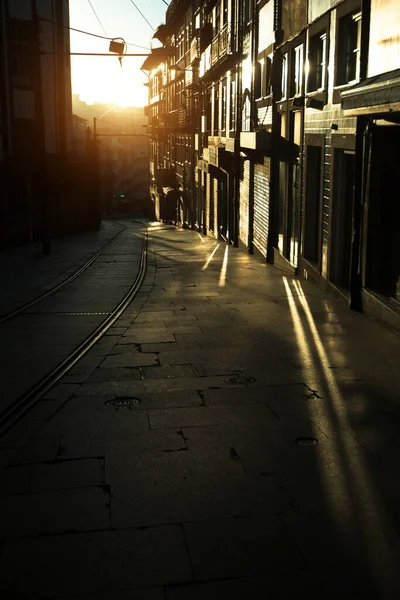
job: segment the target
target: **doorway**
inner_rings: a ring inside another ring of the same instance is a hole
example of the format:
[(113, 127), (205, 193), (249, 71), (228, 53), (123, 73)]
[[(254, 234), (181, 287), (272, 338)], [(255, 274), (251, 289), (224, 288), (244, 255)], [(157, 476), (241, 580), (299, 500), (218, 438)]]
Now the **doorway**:
[(332, 283), (345, 290), (349, 290), (351, 255), (352, 233), (352, 225), (354, 190), (355, 158), (355, 152), (336, 148), (334, 151), (332, 208), (331, 217), (331, 242), (329, 278)]
[(305, 199), (304, 222), (304, 258), (312, 263), (321, 271), (322, 226), (321, 219), (322, 212), (321, 181), (322, 147), (308, 145), (306, 148), (306, 182)]

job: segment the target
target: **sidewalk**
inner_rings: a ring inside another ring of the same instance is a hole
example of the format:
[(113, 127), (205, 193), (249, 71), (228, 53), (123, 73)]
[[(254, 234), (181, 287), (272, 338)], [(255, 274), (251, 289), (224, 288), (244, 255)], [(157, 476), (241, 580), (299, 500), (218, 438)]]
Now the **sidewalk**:
[(400, 597), (399, 559), (400, 484), (398, 479), (400, 403), (400, 336), (364, 315), (350, 312), (345, 302), (233, 248), (188, 231), (156, 223), (150, 228), (149, 263), (143, 290), (95, 350), (84, 360), (0, 441), (0, 510), (2, 514), (0, 572), (2, 599), (154, 600), (281, 599), (306, 596), (311, 599), (368, 598), (394, 599)]
[(81, 266), (112, 237), (122, 228), (117, 221), (103, 221), (99, 231), (94, 231), (52, 240), (50, 254), (43, 255), (41, 241), (9, 249), (0, 253), (0, 315), (4, 315), (33, 299), (55, 286), (71, 275)]

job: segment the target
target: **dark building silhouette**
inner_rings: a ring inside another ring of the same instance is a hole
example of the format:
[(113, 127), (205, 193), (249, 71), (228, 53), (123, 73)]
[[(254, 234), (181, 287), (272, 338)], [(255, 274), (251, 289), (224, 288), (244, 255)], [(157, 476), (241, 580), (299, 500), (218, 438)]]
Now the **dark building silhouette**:
[(99, 224), (96, 204), (94, 163), (89, 153), (78, 155), (74, 152), (69, 45), (69, 0), (52, 0), (47, 2), (26, 0), (0, 0), (0, 95), (1, 117), (0, 144), (0, 210), (2, 215), (0, 229), (0, 246), (23, 242), (45, 236), (60, 235)]

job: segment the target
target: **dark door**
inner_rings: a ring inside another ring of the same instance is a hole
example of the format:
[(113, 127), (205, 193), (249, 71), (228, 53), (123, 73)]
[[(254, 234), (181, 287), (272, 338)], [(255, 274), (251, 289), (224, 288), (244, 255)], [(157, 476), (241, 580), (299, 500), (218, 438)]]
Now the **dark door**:
[(227, 176), (217, 180), (218, 182), (218, 232), (219, 236), (227, 242), (229, 237), (228, 214), (228, 191)]
[(354, 157), (354, 153), (340, 149), (334, 149), (334, 172), (331, 225), (330, 279), (334, 284), (346, 290), (349, 289), (351, 250), (352, 230), (352, 223), (354, 188), (354, 170), (355, 164)]
[(306, 151), (306, 183), (305, 198), (304, 221), (304, 257), (320, 269), (321, 263), (321, 236), (322, 232), (321, 215), (322, 210), (321, 193), (321, 177), (322, 147), (308, 145)]
[(399, 191), (400, 179), (399, 161), (400, 145), (400, 126), (386, 124), (373, 127), (371, 135), (371, 156), (369, 178), (370, 183), (368, 209), (367, 277), (366, 282), (367, 287), (387, 297), (400, 301), (400, 245), (399, 241), (400, 209)]

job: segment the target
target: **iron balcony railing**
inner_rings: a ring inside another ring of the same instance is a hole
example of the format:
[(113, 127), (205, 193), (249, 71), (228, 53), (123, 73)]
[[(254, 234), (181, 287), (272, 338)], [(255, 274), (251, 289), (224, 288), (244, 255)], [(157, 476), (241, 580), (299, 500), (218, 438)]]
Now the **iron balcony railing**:
[(226, 55), (233, 52), (234, 46), (234, 40), (233, 29), (231, 25), (225, 24), (221, 30), (213, 39), (211, 45), (211, 64), (214, 65)]

